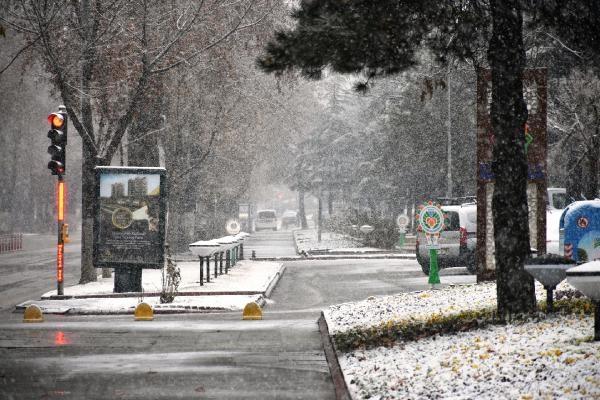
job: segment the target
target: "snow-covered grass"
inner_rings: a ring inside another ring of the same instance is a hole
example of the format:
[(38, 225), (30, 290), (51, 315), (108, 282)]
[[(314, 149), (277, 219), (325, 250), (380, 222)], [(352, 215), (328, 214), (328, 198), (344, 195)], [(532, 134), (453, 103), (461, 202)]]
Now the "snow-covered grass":
[[(594, 320), (588, 315), (568, 315), (556, 314), (534, 320), (505, 325), (489, 325), (465, 332), (445, 334), (425, 335), (420, 340), (402, 341), (401, 335), (386, 343), (391, 347), (380, 346), (368, 349), (352, 347), (345, 353), (339, 353), (340, 364), (354, 399), (442, 399), (478, 399), (507, 398), (511, 399), (600, 398), (600, 343), (591, 341)], [(382, 297), (371, 297), (363, 301), (331, 306), (323, 312), (334, 339), (355, 334), (362, 340), (361, 332), (367, 336), (387, 327), (416, 327), (469, 313), (493, 312), (496, 305), (496, 288), (494, 283), (487, 283), (449, 287), (439, 290), (414, 292)], [(536, 282), (536, 296), (539, 302), (545, 298), (545, 290)], [(559, 292), (570, 292), (573, 288), (564, 281), (557, 288)]]
[(368, 251), (379, 250), (372, 248), (366, 247), (359, 241), (348, 236), (337, 233), (323, 231), (321, 236), (321, 241), (317, 241), (317, 233), (316, 229), (294, 230), (294, 236), (299, 252), (308, 252), (316, 250), (345, 250), (349, 251), (354, 250)]
[(600, 398), (600, 342), (592, 342), (589, 336), (593, 328), (592, 318), (573, 315), (556, 315), (541, 321), (502, 326), (491, 326), (483, 329), (451, 335), (436, 336), (416, 341), (398, 344), (390, 348), (380, 347), (368, 350), (356, 350), (342, 355), (339, 359), (353, 399), (595, 399)]
[[(403, 293), (391, 296), (371, 297), (363, 301), (333, 305), (323, 311), (328, 323), (330, 334), (334, 335), (353, 329), (364, 329), (390, 322), (413, 321), (425, 321), (432, 315), (456, 315), (462, 312), (476, 310), (491, 309), (496, 306), (496, 286), (493, 282), (477, 284), (449, 286), (442, 289)], [(539, 301), (545, 299), (546, 292), (540, 284), (536, 282), (536, 297)], [(557, 286), (557, 291), (571, 290), (574, 288), (564, 281)]]

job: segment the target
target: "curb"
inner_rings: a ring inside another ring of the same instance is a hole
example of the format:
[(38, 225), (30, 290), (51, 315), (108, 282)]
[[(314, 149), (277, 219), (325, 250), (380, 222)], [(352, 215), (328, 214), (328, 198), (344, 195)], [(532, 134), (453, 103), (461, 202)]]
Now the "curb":
[[(283, 275), (285, 271), (286, 267), (283, 265), (281, 265), (280, 270), (279, 270), (274, 278), (269, 284), (267, 288), (263, 294), (264, 297), (269, 298), (272, 292)], [(264, 298), (263, 301), (264, 303)]]
[(322, 343), (328, 365), (334, 386), (336, 400), (352, 400), (352, 398), (349, 391), (335, 351), (335, 346), (329, 334), (328, 326), (325, 317), (322, 311), (318, 321), (318, 325)]
[(327, 256), (329, 255), (308, 256), (304, 259), (309, 260), (332, 260), (355, 259), (416, 259), (416, 255), (412, 254), (375, 254), (371, 255), (367, 254), (357, 254), (339, 255), (335, 255)]
[[(277, 272), (264, 291), (210, 292), (190, 292), (178, 293), (177, 296), (196, 296), (237, 295), (258, 295), (256, 302), (262, 309), (266, 304), (266, 298), (268, 298), (285, 272), (286, 267), (282, 264)], [(129, 298), (150, 297), (156, 297), (160, 296), (160, 292), (145, 292), (141, 293), (133, 292), (128, 293), (116, 293), (91, 295), (55, 296), (41, 297), (40, 300), (61, 300), (78, 299), (101, 298)], [(163, 308), (159, 305), (154, 307), (154, 314), (173, 314), (196, 313), (205, 313), (229, 311), (234, 311), (221, 307), (176, 306), (176, 307), (171, 306)], [(134, 309), (128, 310), (102, 311), (89, 311), (81, 310), (76, 307), (70, 307), (61, 312), (45, 312), (49, 314), (72, 315), (128, 315), (133, 313)], [(13, 313), (21, 312), (25, 309), (27, 301), (15, 306)]]
[(257, 257), (251, 260), (254, 261), (280, 261), (284, 262), (293, 261), (302, 261), (307, 259), (301, 256), (285, 256), (283, 257)]
[[(232, 310), (220, 307), (208, 307), (186, 306), (181, 306), (183, 307), (170, 308), (153, 307), (154, 314), (173, 314), (196, 313), (218, 313), (232, 311)], [(121, 309), (112, 311), (102, 310), (82, 310), (75, 307), (71, 307), (61, 312), (55, 311), (45, 311), (45, 314), (60, 315), (132, 315), (135, 310), (134, 306), (130, 309)], [(21, 313), (26, 307), (22, 303), (15, 306), (13, 313)]]
[(336, 255), (324, 255), (289, 257), (258, 257), (253, 261), (274, 261), (291, 262), (296, 261), (319, 260), (339, 260), (362, 259), (366, 260), (371, 259), (402, 259), (411, 260), (416, 259), (416, 254), (391, 254), (375, 254), (371, 255), (367, 254), (358, 254)]
[[(80, 299), (103, 298), (123, 298), (156, 297), (160, 297), (161, 293), (159, 292), (129, 292), (127, 293), (111, 293), (101, 294), (79, 295), (68, 295), (58, 296), (54, 295), (39, 298), (42, 300), (59, 300)], [(177, 293), (176, 297), (197, 296), (210, 296), (233, 295), (257, 295), (264, 294), (264, 291), (221, 291), (217, 292), (181, 292)]]

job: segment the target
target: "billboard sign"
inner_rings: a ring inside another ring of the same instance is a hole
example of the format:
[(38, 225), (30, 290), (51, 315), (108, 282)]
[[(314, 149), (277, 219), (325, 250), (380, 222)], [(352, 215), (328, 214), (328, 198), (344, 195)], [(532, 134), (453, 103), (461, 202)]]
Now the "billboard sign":
[(164, 263), (164, 250), (166, 207), (166, 170), (162, 168), (144, 167), (103, 167), (96, 167), (96, 193), (94, 215), (94, 266), (116, 268), (123, 267), (162, 268)]

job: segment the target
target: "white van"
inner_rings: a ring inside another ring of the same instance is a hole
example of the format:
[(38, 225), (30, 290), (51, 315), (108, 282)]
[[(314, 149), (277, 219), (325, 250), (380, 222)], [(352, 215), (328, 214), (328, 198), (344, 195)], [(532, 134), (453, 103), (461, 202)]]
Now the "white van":
[[(438, 265), (440, 269), (452, 267), (466, 267), (470, 274), (476, 273), (476, 253), (477, 231), (477, 210), (475, 202), (461, 205), (445, 205), (441, 207), (446, 217), (445, 222), (445, 229), (440, 233), (438, 255)], [(426, 239), (423, 232), (417, 232), (416, 251), (417, 260), (425, 274), (429, 275), (429, 250), (426, 245)]]
[(277, 220), (276, 211), (271, 209), (266, 210), (258, 210), (257, 215), (255, 222), (255, 231), (266, 229), (277, 231)]
[(567, 199), (566, 188), (547, 188), (547, 205), (549, 210), (563, 210), (568, 204)]

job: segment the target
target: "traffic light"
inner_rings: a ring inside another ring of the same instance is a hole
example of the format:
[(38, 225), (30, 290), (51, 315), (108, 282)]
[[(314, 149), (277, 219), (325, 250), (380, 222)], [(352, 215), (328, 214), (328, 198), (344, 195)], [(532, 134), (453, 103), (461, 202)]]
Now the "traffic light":
[(65, 108), (61, 106), (59, 112), (52, 113), (47, 117), (51, 127), (47, 135), (51, 142), (50, 146), (48, 148), (48, 152), (51, 156), (51, 159), (47, 166), (51, 171), (52, 175), (57, 175), (61, 176), (65, 173), (66, 167), (66, 156), (67, 134), (67, 116)]

